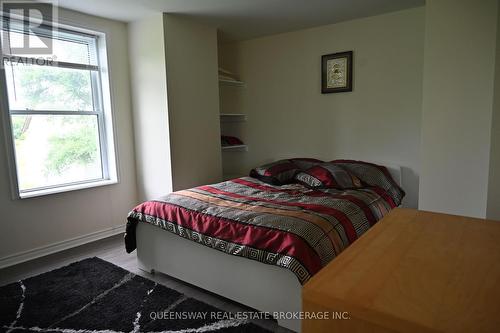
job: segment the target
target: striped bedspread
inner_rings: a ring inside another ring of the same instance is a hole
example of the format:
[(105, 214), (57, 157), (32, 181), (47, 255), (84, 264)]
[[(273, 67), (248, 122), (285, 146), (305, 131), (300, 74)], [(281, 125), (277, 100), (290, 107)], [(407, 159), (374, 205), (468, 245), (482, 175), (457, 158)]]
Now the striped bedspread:
[(125, 240), (127, 252), (131, 252), (136, 248), (135, 231), (138, 222), (149, 223), (190, 240), (232, 255), (244, 257), (291, 270), (303, 284), (342, 251), (371, 227), (396, 205), (390, 195), (381, 187), (370, 187), (353, 190), (311, 190), (299, 184), (275, 186), (264, 183), (254, 178), (244, 177), (212, 185), (202, 186), (172, 193), (160, 199), (146, 202), (138, 206), (129, 213)]

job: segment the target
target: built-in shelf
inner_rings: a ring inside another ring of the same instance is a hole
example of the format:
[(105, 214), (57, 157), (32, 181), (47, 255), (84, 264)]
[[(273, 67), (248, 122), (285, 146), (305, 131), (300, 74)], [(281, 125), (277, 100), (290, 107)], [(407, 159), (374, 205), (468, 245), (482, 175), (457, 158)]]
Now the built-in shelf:
[[(239, 138), (239, 133), (233, 133), (233, 130), (237, 129), (241, 129), (239, 125), (235, 126), (231, 125), (223, 126), (222, 123), (238, 123), (247, 121), (247, 117), (245, 114), (237, 113), (221, 113), (220, 116), (221, 129), (221, 133), (225, 133), (227, 129), (231, 135), (235, 135)], [(219, 68), (219, 86), (225, 86), (241, 88), (246, 87), (245, 82), (237, 80), (238, 76), (231, 72), (222, 68)], [(248, 151), (248, 146), (242, 143), (243, 144), (231, 145), (221, 145), (222, 152), (244, 152)]]
[(243, 122), (247, 120), (247, 116), (244, 114), (229, 114), (225, 113), (227, 114), (220, 114), (220, 118), (221, 122)]
[(246, 145), (230, 145), (226, 146), (222, 146), (222, 151), (227, 152), (239, 152), (248, 151), (248, 146)]
[(229, 86), (240, 87), (244, 87), (246, 86), (245, 82), (240, 81), (236, 80), (219, 79), (219, 84), (223, 86)]

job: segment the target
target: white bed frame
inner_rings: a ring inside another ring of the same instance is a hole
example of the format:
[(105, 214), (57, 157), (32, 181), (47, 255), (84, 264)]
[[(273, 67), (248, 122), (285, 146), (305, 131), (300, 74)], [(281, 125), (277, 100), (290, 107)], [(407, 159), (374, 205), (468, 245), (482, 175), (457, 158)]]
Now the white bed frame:
[[(270, 313), (279, 312), (300, 312), (302, 307), (302, 287), (294, 274), (290, 271), (279, 267), (240, 257), (229, 255), (185, 239), (166, 231), (161, 231), (158, 227), (144, 223), (138, 223), (136, 232), (137, 248), (137, 256), (139, 268), (148, 272), (161, 272), (260, 311), (265, 311)], [(278, 324), (297, 332), (301, 330), (300, 320), (284, 320), (278, 319)], [(397, 166), (387, 166), (394, 179), (401, 185), (401, 168)]]

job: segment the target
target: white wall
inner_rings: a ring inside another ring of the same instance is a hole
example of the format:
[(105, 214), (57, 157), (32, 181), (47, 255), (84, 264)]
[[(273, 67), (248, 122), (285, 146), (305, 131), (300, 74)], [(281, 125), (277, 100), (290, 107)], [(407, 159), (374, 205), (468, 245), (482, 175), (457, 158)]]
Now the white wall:
[(132, 89), (136, 155), (138, 195), (141, 201), (152, 199), (168, 193), (172, 191), (172, 179), (170, 153), (169, 121), (167, 103), (167, 87), (163, 19), (163, 14), (159, 14), (128, 24), (130, 58), (131, 82)]
[(486, 217), (490, 148), (494, 73), (496, 44), (497, 0), (428, 0), (426, 6), (426, 29), (423, 104), (421, 167), (419, 209), (435, 211), (478, 217)]
[[(11, 256), (41, 247), (45, 248), (75, 238), (102, 231), (115, 232), (122, 231), (127, 213), (137, 203), (132, 117), (130, 103), (127, 36), (127, 29), (124, 23), (103, 19), (60, 9), (59, 15), (63, 20), (73, 22), (77, 25), (106, 33), (109, 61), (114, 112), (115, 137), (118, 149), (120, 184), (51, 195), (30, 199), (12, 200), (4, 141), (4, 127), (0, 125), (0, 209), (1, 213), (0, 252), (0, 265), (5, 263), (8, 256), (13, 260), (20, 258)], [(116, 226), (120, 228), (113, 231)]]
[(220, 137), (218, 110), (217, 46), (216, 29), (202, 25), (190, 19), (180, 16), (168, 14), (158, 14), (129, 24), (129, 37), (134, 108), (135, 140), (137, 159), (139, 198), (143, 200), (152, 199), (172, 191), (220, 181), (221, 177)]
[[(492, 121), (491, 138), (490, 163), (490, 167), (488, 191), (487, 216), (488, 219), (500, 220), (500, 25), (497, 19), (496, 52), (495, 74), (494, 91), (494, 97)], [(500, 19), (500, 7), (499, 5), (497, 18)]]
[[(296, 156), (316, 157), (327, 160), (338, 158), (349, 158), (398, 164), (404, 167), (404, 187), (407, 192), (406, 205), (417, 208), (420, 140), (424, 29), (424, 7), (393, 13), (246, 41), (222, 45), (220, 59), (221, 65), (239, 74), (247, 84), (247, 89), (221, 88), (222, 111), (227, 112), (242, 112), (248, 114), (248, 121), (242, 125), (242, 137), (250, 147), (248, 153), (224, 153), (224, 174), (245, 174), (255, 165), (285, 157)], [(354, 50), (354, 92), (331, 94), (320, 94), (321, 55), (348, 50)]]
[(171, 14), (164, 14), (165, 48), (170, 135), (172, 166), (173, 189), (178, 190), (220, 181), (222, 176), (221, 167), (221, 157), (219, 115), (217, 58), (217, 32), (215, 28), (200, 24), (193, 20), (184, 17)]

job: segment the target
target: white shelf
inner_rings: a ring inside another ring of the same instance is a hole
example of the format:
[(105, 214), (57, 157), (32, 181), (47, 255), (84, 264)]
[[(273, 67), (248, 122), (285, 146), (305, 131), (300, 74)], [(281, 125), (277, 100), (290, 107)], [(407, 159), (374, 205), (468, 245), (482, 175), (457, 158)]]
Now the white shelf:
[(219, 79), (219, 84), (223, 86), (229, 86), (240, 87), (244, 87), (246, 86), (245, 82), (234, 80)]
[(243, 122), (247, 120), (247, 116), (244, 114), (220, 114), (220, 118), (221, 122)]
[(227, 146), (222, 146), (222, 151), (225, 152), (237, 152), (248, 151), (248, 146), (246, 145), (231, 145)]

